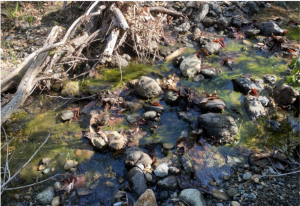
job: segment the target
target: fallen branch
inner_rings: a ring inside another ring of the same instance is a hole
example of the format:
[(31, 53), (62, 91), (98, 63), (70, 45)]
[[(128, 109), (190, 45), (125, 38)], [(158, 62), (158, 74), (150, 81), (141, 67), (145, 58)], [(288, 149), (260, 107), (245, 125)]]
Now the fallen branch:
[(117, 19), (121, 28), (125, 31), (129, 29), (128, 23), (127, 22), (124, 16), (120, 10), (120, 9), (115, 6), (115, 4), (113, 4), (110, 9), (111, 9), (111, 12), (112, 10)]
[(27, 185), (13, 188), (4, 188), (3, 190), (7, 191), (12, 190), (22, 189), (25, 188), (37, 185), (38, 184), (40, 184), (47, 181), (52, 179), (53, 178), (57, 176), (62, 176), (65, 174), (56, 174), (44, 180), (37, 182), (36, 182), (32, 184)]
[(163, 13), (174, 16), (180, 16), (186, 18), (188, 17), (181, 12), (175, 11), (174, 11), (167, 9), (163, 7), (148, 7), (148, 10), (151, 12), (158, 12)]
[[(35, 152), (31, 157), (18, 171), (11, 177), (5, 182), (1, 185), (1, 190), (4, 190), (4, 188), (10, 181), (16, 177), (16, 175), (18, 175), (22, 170), (33, 158), (37, 153), (44, 145), (48, 140), (50, 138), (50, 134), (49, 134), (45, 141), (42, 144)], [(8, 161), (7, 159), (6, 161)]]
[[(38, 56), (41, 53), (63, 45), (68, 41), (74, 29), (76, 29), (78, 24), (85, 19), (93, 16), (100, 15), (101, 11), (106, 8), (103, 4), (97, 12), (90, 14), (88, 13), (89, 11), (85, 14), (77, 19), (71, 26), (68, 30), (64, 37), (62, 41), (54, 44), (48, 45), (50, 46), (43, 47), (37, 50), (28, 56), (18, 67), (18, 68), (13, 71), (1, 81), (1, 88), (7, 88), (6, 87), (6, 85), (17, 76), (18, 76), (21, 71), (23, 71), (23, 69), (28, 69), (27, 66), (30, 65), (34, 58)], [(95, 6), (94, 3), (93, 6)], [(3, 89), (1, 90), (4, 91)]]
[(94, 97), (97, 95), (93, 95), (86, 97), (78, 98), (64, 97), (60, 96), (56, 96), (46, 95), (46, 97), (55, 98), (65, 99), (70, 100), (76, 100), (89, 99)]

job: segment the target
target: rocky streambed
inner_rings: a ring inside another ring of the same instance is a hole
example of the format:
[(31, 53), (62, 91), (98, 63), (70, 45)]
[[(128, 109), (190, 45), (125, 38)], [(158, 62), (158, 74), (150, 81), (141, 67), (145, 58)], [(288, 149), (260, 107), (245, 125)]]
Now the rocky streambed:
[[(43, 94), (27, 100), (26, 104), (3, 125), (9, 137), (17, 136), (15, 142), (10, 145), (10, 167), (12, 172), (17, 171), (27, 160), (50, 133), (51, 138), (35, 157), (15, 179), (11, 188), (31, 184), (55, 176), (48, 181), (18, 190), (6, 191), (2, 194), (2, 204), (9, 205), (189, 205), (197, 206), (204, 205), (299, 205), (299, 94), (299, 87), (288, 85), (287, 78), (297, 68), (297, 64), (289, 66), (299, 50), (299, 37), (292, 43), (281, 45), (282, 51), (272, 50), (282, 40), (277, 40), (285, 27), (292, 30), (292, 25), (287, 24), (287, 20), (261, 20), (259, 15), (271, 9), (281, 11), (285, 3), (243, 2), (210, 2), (200, 5), (196, 2), (171, 2), (173, 8), (184, 12), (190, 19), (176, 18), (168, 29), (169, 34), (175, 41), (168, 41), (160, 49), (160, 55), (166, 57), (181, 47), (186, 47), (183, 53), (169, 62), (158, 62), (152, 65), (131, 63), (123, 69), (123, 82), (120, 82), (120, 68), (103, 68), (83, 79), (53, 86), (50, 96)], [(278, 37), (269, 38), (272, 33)], [(259, 19), (254, 20), (254, 13)], [(241, 28), (240, 32), (234, 28)]]

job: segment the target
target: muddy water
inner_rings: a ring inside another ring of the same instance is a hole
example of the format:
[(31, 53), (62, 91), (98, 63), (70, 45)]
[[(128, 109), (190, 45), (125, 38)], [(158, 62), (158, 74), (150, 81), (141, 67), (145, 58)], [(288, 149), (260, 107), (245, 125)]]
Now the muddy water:
[[(110, 152), (102, 153), (90, 149), (89, 155), (78, 155), (78, 148), (90, 143), (82, 135), (82, 131), (88, 131), (90, 115), (83, 114), (81, 122), (62, 122), (59, 115), (61, 111), (69, 107), (75, 108), (79, 107), (83, 108), (89, 101), (74, 102), (70, 104), (65, 100), (50, 98), (43, 95), (36, 95), (30, 105), (20, 108), (17, 114), (13, 115), (8, 123), (4, 125), (9, 138), (17, 136), (16, 141), (10, 145), (13, 152), (12, 157), (9, 163), (12, 174), (16, 171), (25, 163), (44, 140), (50, 132), (52, 137), (21, 173), (14, 185), (15, 186), (33, 183), (35, 177), (39, 176), (39, 181), (58, 173), (64, 173), (63, 166), (67, 159), (76, 159), (80, 164), (76, 174), (85, 174), (87, 178), (87, 186), (93, 187), (93, 194), (78, 199), (75, 193), (71, 193), (70, 205), (79, 204), (88, 205), (100, 202), (109, 204), (110, 199), (120, 188), (120, 184), (125, 178), (126, 170), (121, 156), (116, 156)], [(225, 172), (230, 173), (230, 165), (239, 162), (243, 162), (249, 153), (248, 149), (259, 149), (276, 147), (285, 149), (289, 152), (289, 148), (297, 139), (297, 135), (292, 130), (291, 124), (299, 128), (299, 119), (292, 118), (293, 114), (276, 108), (267, 117), (256, 122), (250, 122), (243, 108), (243, 100), (245, 95), (234, 90), (231, 79), (241, 75), (250, 74), (255, 78), (261, 78), (265, 74), (275, 74), (278, 78), (278, 84), (283, 82), (286, 68), (290, 59), (279, 59), (251, 49), (251, 46), (246, 46), (235, 40), (226, 39), (227, 47), (217, 56), (213, 55), (204, 60), (203, 65), (214, 67), (218, 71), (218, 75), (212, 79), (197, 84), (185, 78), (180, 79), (179, 86), (194, 89), (202, 95), (204, 91), (211, 94), (215, 89), (220, 97), (226, 103), (227, 107), (224, 113), (233, 116), (239, 128), (238, 140), (233, 145), (216, 147), (209, 145), (203, 147), (196, 145), (187, 153), (194, 161), (196, 172), (196, 176), (201, 179), (203, 184), (208, 184), (211, 178), (221, 181), (220, 177)], [(101, 69), (94, 79), (85, 79), (81, 81), (82, 91), (90, 91), (95, 92), (100, 90), (121, 88), (127, 81), (146, 75), (155, 78), (160, 78), (154, 72), (166, 76), (177, 71), (171, 63), (160, 62), (154, 65), (132, 64), (126, 68), (122, 68), (122, 83), (119, 69)], [(154, 133), (146, 126), (141, 126), (147, 133), (140, 142), (141, 147), (150, 141), (169, 142), (175, 143), (182, 131), (190, 131), (190, 124), (183, 119), (179, 119), (176, 107), (168, 105), (161, 99), (160, 104), (164, 106), (165, 111), (161, 118), (161, 124)], [(134, 114), (142, 115), (144, 108), (131, 113), (125, 112), (123, 116), (124, 120), (119, 124), (103, 129), (110, 130), (116, 130), (122, 128), (126, 130), (134, 128), (125, 121), (125, 115)], [(49, 166), (52, 170), (46, 175), (39, 175), (38, 168), (40, 160), (45, 157), (49, 157), (53, 160)], [(286, 122), (281, 132), (275, 132), (263, 121), (268, 118)], [(9, 204), (12, 200), (12, 195), (16, 193), (25, 193), (28, 189), (4, 194), (1, 202)], [(220, 65), (222, 59), (227, 57), (234, 61), (234, 71)], [(189, 48), (183, 55), (187, 56), (199, 49), (194, 44), (193, 48)], [(192, 111), (189, 117), (189, 121), (195, 121), (199, 113)], [(157, 159), (165, 157), (160, 154), (160, 145), (155, 151)], [(49, 181), (39, 187), (41, 189), (48, 185), (53, 185), (54, 181)], [(90, 109), (103, 109), (98, 104)], [(246, 51), (242, 51), (242, 47), (247, 47)], [(166, 156), (172, 160), (173, 155)], [(58, 92), (51, 95), (59, 95)]]

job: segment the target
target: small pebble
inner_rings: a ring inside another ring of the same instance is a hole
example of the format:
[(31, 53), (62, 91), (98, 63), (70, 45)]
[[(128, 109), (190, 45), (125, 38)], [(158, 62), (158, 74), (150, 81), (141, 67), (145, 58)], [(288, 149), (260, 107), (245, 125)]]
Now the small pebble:
[(255, 177), (254, 180), (255, 183), (259, 183), (259, 178)]

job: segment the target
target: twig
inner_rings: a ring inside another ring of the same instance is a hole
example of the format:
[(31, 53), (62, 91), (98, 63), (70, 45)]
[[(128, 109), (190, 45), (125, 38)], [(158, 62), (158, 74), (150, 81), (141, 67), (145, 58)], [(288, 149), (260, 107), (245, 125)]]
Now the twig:
[(122, 74), (121, 63), (118, 53), (116, 53), (119, 61), (119, 65), (121, 77), (121, 83), (122, 81)]
[(277, 170), (272, 162), (269, 157), (267, 157), (268, 159), (271, 163), (276, 172), (279, 173), (278, 170)]
[(54, 108), (53, 111), (54, 111), (60, 107), (64, 105), (71, 100), (67, 100), (66, 102), (59, 106)]
[(56, 174), (46, 179), (39, 182), (34, 183), (29, 185), (22, 186), (13, 188), (4, 188), (3, 190), (9, 191), (10, 190), (14, 190), (21, 189), (37, 185), (38, 184), (40, 184), (49, 180), (50, 180), (55, 177), (60, 175), (62, 176), (65, 174)]
[(10, 181), (16, 177), (16, 175), (18, 175), (22, 170), (33, 158), (37, 153), (44, 145), (50, 137), (50, 134), (49, 134), (45, 141), (43, 143), (35, 152), (31, 157), (18, 171), (10, 178), (4, 183), (1, 185), (1, 189), (4, 190), (4, 188)]
[(96, 96), (95, 94), (87, 97), (77, 98), (68, 97), (56, 96), (46, 95), (46, 97), (54, 98), (58, 98), (70, 100), (79, 100), (92, 98)]

